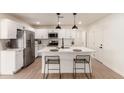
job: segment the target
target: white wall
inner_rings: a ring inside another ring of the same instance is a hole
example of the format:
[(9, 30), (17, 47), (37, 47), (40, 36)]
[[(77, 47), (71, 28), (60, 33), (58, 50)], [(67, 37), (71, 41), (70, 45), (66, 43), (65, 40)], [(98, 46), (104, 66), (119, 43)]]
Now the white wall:
[[(98, 42), (100, 43), (98, 44), (103, 43), (103, 49), (100, 49), (101, 52), (99, 52), (99, 49), (97, 53), (96, 51), (96, 56), (98, 52), (100, 55), (101, 53), (100, 57), (101, 55), (101, 59), (100, 61), (107, 66), (113, 70), (124, 76), (124, 41), (123, 43), (124, 37), (124, 14), (113, 14), (111, 15), (110, 15), (94, 23), (89, 26), (88, 27), (88, 31), (87, 35), (88, 39), (88, 47), (96, 49), (98, 49), (98, 45), (97, 47)], [(100, 38), (101, 40), (101, 41), (99, 40)]]

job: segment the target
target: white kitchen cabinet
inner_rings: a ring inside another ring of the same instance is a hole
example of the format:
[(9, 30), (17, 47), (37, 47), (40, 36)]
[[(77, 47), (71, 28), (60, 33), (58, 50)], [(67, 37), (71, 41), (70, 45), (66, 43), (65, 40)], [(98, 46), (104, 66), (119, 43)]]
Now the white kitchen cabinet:
[[(58, 38), (62, 38), (66, 39), (64, 40), (68, 42), (66, 43), (70, 45), (70, 41), (71, 43), (73, 38), (74, 40), (75, 46), (85, 46), (86, 41), (85, 38), (86, 38), (85, 35), (85, 31), (82, 31), (78, 29), (79, 30), (66, 29), (62, 29), (58, 30), (54, 29), (37, 29), (35, 33), (35, 34), (36, 39), (48, 39), (48, 33), (53, 32), (57, 32), (58, 34)], [(61, 39), (59, 42), (59, 46), (61, 46)]]
[(16, 25), (17, 27), (15, 28), (20, 29), (24, 29), (24, 26), (22, 24), (18, 23)]
[(35, 39), (48, 39), (48, 30), (46, 29), (36, 29), (35, 32)]
[(24, 51), (20, 50), (16, 52), (16, 56), (15, 65), (15, 72), (22, 68), (23, 64), (23, 52)]
[(71, 30), (70, 32), (71, 36), (71, 38), (74, 38), (72, 39), (76, 38), (76, 31), (75, 30)]
[(76, 31), (72, 34), (74, 34), (74, 40), (75, 46), (85, 46), (86, 42), (86, 32), (84, 31), (79, 30), (77, 31)]
[(4, 75), (12, 75), (22, 68), (23, 66), (23, 50), (15, 50), (11, 49), (9, 50), (5, 50), (1, 51), (1, 58), (0, 63), (1, 61), (0, 65), (1, 67), (0, 66), (1, 70), (1, 74)]
[(65, 31), (66, 30), (62, 29), (58, 31), (58, 38), (65, 38)]
[(11, 20), (7, 19), (1, 19), (0, 22), (0, 39), (16, 39), (17, 29), (17, 23)]
[(38, 45), (39, 44), (35, 45), (35, 58), (38, 57)]
[(48, 33), (49, 33), (53, 32), (58, 33), (58, 38), (75, 38), (76, 36), (75, 35), (76, 31), (74, 31), (71, 29), (62, 29), (58, 30), (54, 29), (36, 29), (35, 32), (35, 38), (38, 39), (48, 39)]
[(59, 37), (60, 38), (75, 38), (75, 32), (71, 29), (63, 29), (58, 31)]
[(65, 29), (65, 38), (71, 38), (71, 30), (69, 29)]
[(59, 31), (59, 29), (48, 29), (48, 33), (53, 33), (51, 32), (55, 33), (58, 33)]

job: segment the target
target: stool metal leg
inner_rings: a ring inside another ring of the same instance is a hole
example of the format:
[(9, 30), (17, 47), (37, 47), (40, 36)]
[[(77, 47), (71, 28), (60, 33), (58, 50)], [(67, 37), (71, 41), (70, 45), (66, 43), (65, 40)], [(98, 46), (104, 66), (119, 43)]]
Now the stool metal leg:
[(77, 74), (76, 69), (76, 62), (75, 65), (75, 80), (77, 75), (76, 72)]
[(84, 74), (86, 74), (86, 65), (84, 61), (83, 65), (84, 63)]
[(61, 73), (60, 62), (59, 63), (59, 70), (60, 80), (61, 78)]
[(89, 78), (86, 72), (86, 62), (84, 62), (84, 67), (85, 65), (84, 70), (85, 73), (84, 73), (87, 78), (89, 79)]
[(74, 77), (76, 80), (76, 64), (74, 60)]
[[(85, 74), (88, 79), (92, 78), (91, 71), (92, 73), (91, 69), (90, 64), (91, 63), (85, 63), (85, 67), (86, 65), (87, 64), (88, 64), (89, 70), (89, 72), (90, 76), (86, 75), (88, 74), (86, 72)], [(87, 68), (85, 68), (85, 69), (86, 69)]]
[(73, 78), (75, 78), (75, 70), (74, 72), (75, 69), (74, 64), (74, 60), (73, 62)]
[(76, 62), (75, 61), (74, 66), (75, 70), (74, 68), (75, 73), (74, 71), (75, 75), (75, 80), (76, 78)]
[(45, 74), (46, 76), (45, 72), (46, 68), (46, 63), (44, 63), (44, 72), (43, 77), (45, 80)]
[(49, 62), (47, 65), (47, 73), (46, 80), (48, 78), (49, 72)]
[(90, 62), (89, 64), (89, 68), (90, 74), (90, 78), (92, 78), (92, 75), (91, 72), (92, 74)]

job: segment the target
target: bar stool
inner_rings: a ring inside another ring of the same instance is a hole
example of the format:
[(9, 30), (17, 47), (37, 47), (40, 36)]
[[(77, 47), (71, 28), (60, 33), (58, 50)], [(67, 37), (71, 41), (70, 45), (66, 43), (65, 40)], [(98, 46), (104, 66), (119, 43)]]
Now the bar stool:
[[(75, 59), (74, 57), (73, 66), (73, 77), (76, 78), (76, 73), (77, 69), (80, 70), (78, 69), (83, 69), (84, 71), (84, 73), (86, 76), (88, 78), (92, 78), (92, 74), (90, 62), (90, 55), (77, 55)], [(87, 73), (86, 72), (86, 64), (88, 64), (90, 75), (90, 77), (88, 77)], [(83, 64), (83, 67), (81, 68), (77, 67), (76, 64)]]
[[(59, 78), (61, 78), (61, 72), (60, 61), (60, 57), (58, 56), (45, 56), (45, 60), (44, 69), (44, 78), (46, 78), (47, 79), (49, 74), (49, 70), (59, 70)], [(59, 68), (50, 69), (49, 66), (49, 65), (53, 65), (51, 64), (58, 64)], [(46, 65), (47, 67), (47, 76), (46, 73)]]

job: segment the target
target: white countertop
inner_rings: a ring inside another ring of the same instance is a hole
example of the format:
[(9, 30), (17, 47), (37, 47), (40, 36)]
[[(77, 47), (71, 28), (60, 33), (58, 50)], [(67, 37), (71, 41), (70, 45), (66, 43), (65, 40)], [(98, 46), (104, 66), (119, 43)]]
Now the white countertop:
[[(95, 50), (84, 47), (69, 47), (71, 48), (67, 48), (61, 49), (63, 48), (58, 49), (58, 51), (55, 52), (76, 52), (72, 50), (75, 49), (80, 49), (81, 51), (79, 52), (95, 52)], [(49, 50), (53, 49), (57, 49), (56, 47), (46, 47), (38, 51), (41, 52), (43, 53), (44, 52), (54, 52)]]
[(16, 48), (12, 48), (14, 49), (10, 49), (2, 50), (3, 51), (22, 51), (24, 49)]

